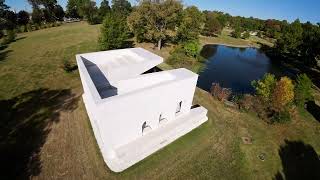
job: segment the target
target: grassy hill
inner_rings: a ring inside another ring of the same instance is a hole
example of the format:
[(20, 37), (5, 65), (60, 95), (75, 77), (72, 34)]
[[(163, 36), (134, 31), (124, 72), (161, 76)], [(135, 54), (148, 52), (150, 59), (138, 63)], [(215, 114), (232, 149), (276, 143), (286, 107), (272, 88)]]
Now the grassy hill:
[[(291, 177), (296, 171), (290, 171), (297, 164), (303, 164), (299, 169), (307, 168), (312, 171), (317, 170), (318, 156), (320, 152), (320, 124), (309, 113), (305, 112), (296, 115), (292, 122), (286, 124), (268, 125), (253, 114), (236, 111), (213, 99), (208, 93), (197, 88), (194, 103), (200, 104), (208, 109), (209, 120), (205, 124), (156, 153), (123, 172), (117, 174), (110, 171), (104, 163), (95, 140), (81, 97), (82, 88), (78, 72), (65, 73), (61, 66), (65, 59), (75, 61), (75, 54), (96, 51), (99, 32), (99, 26), (90, 26), (83, 22), (80, 22), (18, 35), (18, 40), (5, 49), (0, 51), (0, 112), (1, 116), (0, 131), (1, 177), (7, 176), (12, 177), (17, 176), (21, 178), (30, 176), (35, 179), (181, 179), (270, 179), (282, 176)], [(248, 144), (243, 142), (243, 137), (248, 137), (252, 142)], [(169, 69), (169, 65), (161, 64), (160, 68)]]

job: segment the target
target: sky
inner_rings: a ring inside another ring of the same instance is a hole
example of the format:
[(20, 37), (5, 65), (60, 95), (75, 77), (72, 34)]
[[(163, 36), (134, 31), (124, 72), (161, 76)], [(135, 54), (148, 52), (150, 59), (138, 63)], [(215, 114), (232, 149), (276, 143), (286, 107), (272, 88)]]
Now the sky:
[[(187, 6), (195, 5), (202, 10), (216, 10), (225, 12), (235, 16), (255, 17), (263, 19), (272, 19), (287, 20), (291, 22), (296, 19), (299, 18), (301, 22), (309, 21), (313, 23), (320, 22), (320, 0), (183, 0), (183, 4)], [(31, 7), (27, 2), (27, 0), (5, 0), (6, 4), (16, 11), (23, 10), (31, 11)], [(68, 0), (57, 0), (60, 5), (65, 8)], [(128, 0), (134, 4), (137, 0)], [(96, 0), (97, 4), (100, 4), (101, 0)]]

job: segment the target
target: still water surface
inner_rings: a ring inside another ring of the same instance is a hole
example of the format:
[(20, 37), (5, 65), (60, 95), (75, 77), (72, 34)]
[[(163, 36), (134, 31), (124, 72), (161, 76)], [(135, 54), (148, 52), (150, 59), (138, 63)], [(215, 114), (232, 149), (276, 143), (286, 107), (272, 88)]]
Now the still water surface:
[(219, 83), (223, 87), (227, 88), (231, 88), (234, 93), (252, 93), (253, 89), (251, 85), (251, 81), (259, 79), (266, 73), (272, 73), (278, 76), (281, 74), (280, 68), (273, 64), (269, 58), (261, 51), (255, 48), (243, 48), (229, 47), (221, 45), (206, 45), (201, 52), (201, 55), (207, 59), (206, 65), (203, 70), (199, 73), (199, 77), (197, 86), (204, 90), (209, 91), (212, 83)]

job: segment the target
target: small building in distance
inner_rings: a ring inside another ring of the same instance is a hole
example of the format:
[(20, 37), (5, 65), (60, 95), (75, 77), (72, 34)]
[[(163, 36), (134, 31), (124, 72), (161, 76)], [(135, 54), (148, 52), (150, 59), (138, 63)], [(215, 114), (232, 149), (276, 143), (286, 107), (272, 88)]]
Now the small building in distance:
[(84, 92), (83, 99), (94, 133), (96, 139), (105, 162), (112, 171), (116, 172), (120, 172), (136, 163), (199, 126), (207, 120), (207, 110), (200, 106), (192, 108), (192, 103), (198, 77), (198, 75), (186, 69), (177, 69), (150, 73), (150, 70), (163, 62), (162, 58), (142, 48), (125, 49), (90, 53), (76, 55), (76, 57)]

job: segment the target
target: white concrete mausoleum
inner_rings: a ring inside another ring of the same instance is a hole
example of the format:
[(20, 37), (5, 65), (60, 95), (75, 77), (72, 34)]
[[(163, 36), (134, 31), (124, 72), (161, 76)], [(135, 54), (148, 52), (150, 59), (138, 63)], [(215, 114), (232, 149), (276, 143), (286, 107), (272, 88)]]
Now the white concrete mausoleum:
[(149, 73), (148, 71), (163, 62), (162, 58), (142, 48), (132, 48), (75, 55), (76, 57), (84, 92), (83, 99), (95, 136), (105, 162), (110, 169), (115, 172), (120, 172), (145, 158), (165, 146), (199, 126), (207, 120), (207, 110), (200, 106), (192, 109), (192, 102), (196, 86), (198, 75), (186, 69), (178, 69)]

